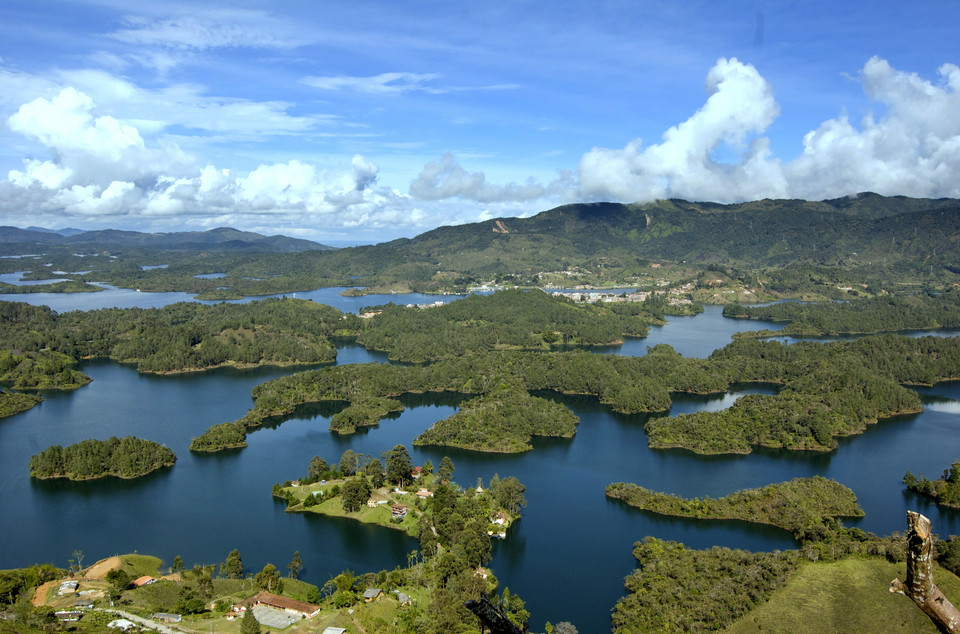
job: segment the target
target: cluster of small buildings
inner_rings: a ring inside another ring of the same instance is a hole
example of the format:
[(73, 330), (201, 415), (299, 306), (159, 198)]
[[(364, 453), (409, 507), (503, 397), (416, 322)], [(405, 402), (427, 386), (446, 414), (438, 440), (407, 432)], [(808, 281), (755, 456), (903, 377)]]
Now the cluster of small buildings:
[(441, 306), (445, 303), (439, 300), (432, 303), (422, 304), (415, 304), (411, 303), (406, 305), (407, 308), (413, 308), (424, 309), (437, 307)]

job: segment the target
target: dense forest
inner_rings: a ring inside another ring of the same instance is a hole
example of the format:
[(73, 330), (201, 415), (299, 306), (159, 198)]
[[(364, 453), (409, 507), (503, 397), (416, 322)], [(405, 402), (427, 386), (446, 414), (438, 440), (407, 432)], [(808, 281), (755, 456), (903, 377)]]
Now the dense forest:
[[(882, 622), (886, 619), (910, 620), (914, 631), (932, 624), (908, 601), (898, 605), (890, 602), (888, 562), (902, 564), (906, 557), (906, 540), (899, 534), (880, 537), (857, 528), (846, 528), (835, 519), (838, 515), (857, 516), (862, 514), (851, 491), (833, 481), (814, 477), (738, 492), (720, 499), (687, 499), (651, 492), (634, 485), (612, 484), (607, 494), (655, 512), (701, 519), (732, 517), (777, 525), (792, 531), (799, 544), (799, 549), (773, 552), (753, 552), (717, 547), (704, 550), (689, 549), (680, 543), (647, 537), (634, 545), (637, 569), (625, 578), (626, 594), (612, 612), (615, 633), (658, 631), (677, 632), (714, 631), (741, 622), (741, 631), (783, 630), (783, 623), (776, 624), (776, 614), (793, 616), (802, 609), (795, 594), (783, 595), (760, 626), (740, 621), (749, 612), (760, 607), (799, 576), (818, 586), (813, 610), (804, 611), (812, 620), (805, 631), (850, 630), (850, 602), (864, 597), (879, 603), (857, 606), (858, 611), (871, 611), (870, 622)], [(945, 568), (960, 570), (960, 539), (937, 542), (937, 559)], [(870, 577), (846, 576), (832, 584), (830, 564), (855, 562)], [(941, 579), (955, 588), (957, 579)]]
[(924, 330), (960, 328), (960, 293), (953, 291), (945, 293), (896, 296), (884, 295), (854, 301), (809, 303), (787, 302), (758, 306), (726, 305), (723, 311), (724, 316), (734, 318), (745, 318), (789, 322), (781, 331), (764, 330), (741, 333), (741, 336), (759, 337), (770, 336), (817, 336), (890, 332), (910, 330)]
[(864, 513), (857, 503), (855, 494), (848, 488), (835, 481), (818, 476), (810, 478), (800, 478), (759, 488), (739, 491), (719, 499), (707, 498), (686, 499), (681, 497), (652, 491), (634, 484), (616, 483), (607, 486), (605, 495), (646, 511), (666, 515), (696, 519), (733, 519), (776, 526), (792, 532), (795, 536), (800, 537), (830, 520), (840, 517), (862, 517)]
[(679, 543), (647, 537), (635, 545), (633, 554), (637, 561), (637, 570), (627, 577), (625, 584), (628, 594), (615, 607), (612, 618), (614, 632), (692, 632), (715, 631), (731, 624), (782, 586), (796, 570), (801, 560), (797, 551), (752, 553), (748, 551), (717, 547), (704, 551), (688, 549)]
[(659, 296), (644, 302), (585, 304), (538, 291), (506, 290), (489, 295), (470, 295), (461, 300), (426, 309), (418, 309), (389, 305), (369, 309), (380, 312), (364, 324), (356, 340), (369, 349), (388, 351), (392, 360), (415, 362), (441, 359), (484, 350), (547, 350), (564, 346), (599, 346), (621, 343), (624, 337), (645, 337), (650, 324), (664, 324), (664, 314), (672, 309), (675, 315), (680, 310), (669, 306)]
[(342, 326), (342, 313), (330, 307), (308, 301), (286, 298), (265, 300), (244, 304), (216, 304), (181, 303), (154, 309), (106, 309), (58, 314), (48, 308), (0, 301), (0, 338), (6, 351), (0, 351), (0, 371), (4, 380), (16, 381), (15, 386), (21, 388), (41, 388), (79, 382), (80, 378), (67, 367), (74, 362), (86, 358), (109, 358), (124, 363), (135, 363), (140, 372), (178, 372), (204, 369), (227, 364), (250, 365), (265, 364), (316, 364), (333, 362), (337, 350), (330, 340)]
[(105, 441), (87, 440), (65, 447), (54, 445), (29, 459), (30, 476), (38, 479), (63, 478), (74, 480), (87, 480), (113, 476), (126, 479), (139, 477), (161, 468), (173, 466), (177, 458), (170, 449), (155, 442), (129, 436), (122, 438), (112, 437)]
[[(752, 340), (734, 341), (705, 360), (684, 358), (667, 345), (653, 346), (645, 357), (624, 357), (577, 352), (549, 353), (511, 352), (473, 354), (419, 366), (372, 364), (331, 367), (298, 373), (262, 384), (253, 389), (254, 406), (237, 424), (235, 431), (257, 427), (266, 420), (291, 415), (300, 404), (325, 401), (353, 403), (372, 398), (394, 398), (408, 392), (447, 391), (470, 395), (484, 395), (506, 386), (529, 392), (540, 390), (596, 396), (615, 411), (627, 413), (664, 412), (670, 408), (670, 392), (709, 393), (726, 391), (732, 383), (762, 382), (780, 385), (779, 394), (744, 396), (726, 410), (652, 419), (645, 424), (652, 447), (683, 447), (699, 453), (748, 453), (757, 446), (828, 451), (836, 446), (836, 437), (860, 433), (870, 424), (899, 413), (921, 411), (919, 395), (901, 384), (930, 384), (960, 376), (960, 341), (951, 338), (884, 335), (843, 342), (785, 344)], [(486, 427), (487, 442), (497, 444), (504, 433), (493, 408), (475, 409), (471, 416)], [(208, 450), (217, 448), (205, 434), (194, 441)]]
[(48, 350), (31, 351), (23, 354), (15, 354), (8, 350), (0, 349), (0, 381), (15, 389), (53, 389), (70, 390), (78, 388), (89, 383), (90, 378), (74, 368), (77, 362), (64, 354)]
[[(296, 246), (177, 248), (173, 245), (123, 244), (116, 235), (108, 247), (67, 243), (24, 251), (25, 241), (0, 244), (2, 254), (44, 253), (35, 259), (0, 259), (0, 273), (33, 267), (27, 279), (47, 280), (53, 271), (69, 271), (66, 282), (1, 288), (14, 293), (96, 291), (100, 281), (145, 291), (182, 290), (213, 300), (362, 283), (367, 290), (465, 291), (478, 284), (571, 287), (581, 284), (681, 291), (695, 303), (676, 306), (655, 293), (645, 302), (589, 305), (527, 289), (477, 296), (431, 308), (374, 306), (362, 318), (308, 302), (285, 299), (219, 305), (179, 304), (161, 309), (114, 309), (60, 314), (22, 304), (0, 302), (0, 382), (15, 389), (74, 389), (89, 380), (74, 368), (84, 358), (111, 358), (149, 372), (195, 371), (227, 364), (327, 364), (335, 359), (334, 340), (347, 337), (405, 363), (326, 367), (293, 374), (254, 388), (254, 406), (242, 419), (214, 426), (190, 445), (195, 452), (244, 447), (251, 428), (281, 421), (305, 404), (325, 402), (336, 409), (329, 428), (346, 435), (401, 411), (403, 394), (447, 391), (463, 396), (458, 412), (422, 434), (415, 442), (486, 451), (526, 451), (535, 435), (572, 437), (578, 421), (568, 409), (549, 400), (550, 393), (590, 395), (617, 412), (653, 414), (645, 424), (651, 446), (704, 453), (747, 453), (758, 447), (830, 451), (837, 441), (885, 418), (923, 408), (911, 386), (960, 378), (960, 343), (956, 338), (872, 336), (844, 342), (784, 344), (754, 339), (776, 334), (819, 336), (960, 327), (959, 269), (960, 201), (889, 198), (868, 194), (831, 201), (760, 201), (729, 206), (673, 200), (641, 205), (568, 205), (535, 216), (436, 229), (416, 238), (367, 247), (285, 253)], [(726, 626), (781, 586), (805, 561), (835, 560), (848, 553), (902, 557), (896, 536), (881, 538), (840, 525), (834, 518), (859, 512), (850, 490), (819, 477), (710, 499), (687, 500), (624, 484), (608, 486), (608, 494), (652, 511), (695, 518), (748, 518), (793, 530), (801, 548), (785, 553), (751, 553), (726, 549), (693, 551), (678, 543), (649, 539), (636, 544), (638, 567), (612, 617), (617, 631), (695, 631)], [(490, 483), (486, 492), (459, 488), (438, 473), (433, 498), (416, 508), (422, 559), (398, 570), (357, 576), (346, 570), (325, 588), (330, 605), (353, 605), (365, 586), (429, 589), (430, 601), (400, 615), (399, 631), (455, 631), (474, 617), (463, 608), (464, 599), (492, 593), (497, 583), (473, 573), (490, 558), (485, 526), (508, 478)], [(642, 336), (666, 315), (699, 310), (698, 301), (728, 303), (725, 316), (788, 322), (783, 331), (747, 334), (705, 359), (684, 358), (668, 345), (654, 346), (645, 357), (627, 358), (575, 350)], [(145, 463), (176, 460), (149, 441), (114, 439), (51, 447), (30, 460), (34, 477), (95, 477), (92, 472), (128, 477)], [(743, 397), (725, 411), (668, 417), (672, 393), (719, 393), (738, 383), (766, 383), (778, 393)], [(370, 459), (325, 488), (345, 513), (371, 495), (378, 480), (403, 471)], [(906, 474), (909, 489), (957, 505), (960, 462), (935, 481)], [(507, 590), (492, 599), (519, 626), (528, 619), (522, 601)], [(0, 417), (39, 402), (31, 395), (0, 390)], [(942, 561), (960, 571), (960, 539), (943, 542)], [(841, 301), (744, 307), (741, 303), (782, 298)], [(319, 505), (314, 496), (289, 498), (293, 511)], [(189, 587), (198, 596), (210, 575), (203, 570)]]
[(36, 395), (0, 390), (0, 418), (10, 416), (27, 410), (42, 401), (42, 398)]
[(260, 300), (244, 304), (215, 304), (180, 303), (157, 309), (106, 309), (58, 314), (48, 308), (13, 302), (0, 302), (0, 380), (21, 389), (76, 388), (89, 380), (71, 367), (80, 359), (102, 357), (136, 365), (140, 372), (177, 372), (206, 369), (223, 365), (302, 364), (331, 363), (337, 355), (332, 338), (354, 337), (368, 348), (387, 351), (392, 358), (405, 361), (423, 361), (462, 355), (477, 350), (524, 349), (549, 349), (554, 346), (596, 345), (620, 342), (624, 336), (643, 336), (649, 323), (662, 323), (669, 306), (660, 297), (644, 302), (605, 305), (577, 304), (567, 299), (537, 291), (506, 291), (490, 295), (475, 295), (456, 302), (426, 309), (388, 305), (369, 310), (376, 313), (366, 320), (314, 302), (289, 298)]
[(522, 390), (505, 388), (462, 402), (459, 411), (446, 419), (439, 421), (416, 438), (413, 444), (419, 446), (427, 445), (448, 446), (469, 450), (508, 453), (518, 453), (532, 449), (530, 442), (533, 436), (571, 438), (575, 433), (579, 420), (568, 408), (552, 401), (533, 396)]

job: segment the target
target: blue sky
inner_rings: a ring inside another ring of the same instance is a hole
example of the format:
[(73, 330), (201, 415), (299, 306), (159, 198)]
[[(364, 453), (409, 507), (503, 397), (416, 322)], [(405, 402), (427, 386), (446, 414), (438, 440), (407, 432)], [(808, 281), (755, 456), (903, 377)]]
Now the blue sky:
[(818, 200), (864, 192), (960, 198), (960, 3), (950, 1), (884, 2), (523, 2), (354, 1), (189, 3), (173, 2), (6, 0), (0, 9), (0, 225), (174, 231), (230, 226), (269, 234), (282, 233), (337, 245), (410, 237), (434, 227), (504, 216), (528, 216), (564, 203), (603, 200), (630, 202), (672, 197), (723, 202), (786, 197)]

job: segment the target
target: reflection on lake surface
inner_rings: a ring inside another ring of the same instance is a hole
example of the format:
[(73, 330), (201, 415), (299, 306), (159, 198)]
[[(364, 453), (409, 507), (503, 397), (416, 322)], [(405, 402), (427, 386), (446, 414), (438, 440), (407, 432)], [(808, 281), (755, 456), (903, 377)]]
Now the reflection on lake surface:
[[(591, 398), (547, 394), (568, 406), (582, 420), (574, 439), (537, 439), (533, 452), (511, 456), (412, 446), (412, 439), (433, 423), (454, 413), (461, 397), (450, 394), (405, 396), (406, 412), (352, 436), (332, 435), (326, 427), (337, 405), (306, 406), (289, 419), (250, 433), (248, 449), (209, 456), (189, 453), (189, 441), (211, 425), (241, 417), (251, 405), (251, 388), (291, 369), (217, 370), (200, 374), (161, 376), (138, 375), (132, 367), (101, 361), (82, 365), (95, 381), (72, 394), (48, 393), (38, 408), (0, 421), (0, 569), (46, 561), (65, 566), (74, 549), (83, 549), (88, 560), (133, 551), (158, 555), (168, 564), (179, 554), (187, 565), (220, 562), (236, 547), (252, 572), (270, 561), (282, 569), (298, 549), (304, 562), (303, 579), (320, 585), (342, 570), (376, 571), (404, 564), (417, 542), (400, 533), (347, 520), (284, 513), (284, 504), (271, 498), (271, 484), (302, 475), (314, 454), (333, 462), (347, 449), (376, 456), (398, 444), (406, 445), (417, 463), (451, 456), (460, 486), (475, 486), (478, 478), (517, 476), (527, 487), (528, 508), (507, 539), (495, 542), (492, 566), (501, 584), (522, 596), (533, 615), (531, 629), (542, 631), (544, 621), (571, 621), (584, 633), (609, 630), (609, 611), (623, 593), (623, 579), (634, 567), (632, 544), (648, 535), (680, 541), (695, 549), (718, 545), (759, 550), (791, 548), (794, 543), (785, 531), (733, 522), (703, 522), (657, 517), (605, 499), (604, 486), (619, 480), (685, 496), (722, 496), (737, 490), (816, 474), (834, 478), (854, 490), (867, 516), (847, 523), (881, 534), (904, 529), (907, 508), (927, 513), (940, 535), (960, 533), (960, 513), (936, 508), (904, 491), (900, 481), (907, 469), (934, 478), (960, 456), (960, 383), (919, 389), (928, 408), (922, 413), (881, 422), (862, 435), (841, 440), (839, 448), (829, 454), (764, 450), (747, 456), (700, 457), (682, 450), (650, 451), (643, 428), (646, 417), (614, 414)], [(50, 445), (131, 434), (166, 444), (179, 456), (175, 467), (134, 481), (113, 480), (81, 483), (29, 480), (27, 459)], [(607, 353), (644, 354), (648, 345), (668, 343), (687, 356), (706, 357), (739, 330), (770, 327), (769, 323), (725, 320), (715, 306), (698, 317), (671, 318), (667, 325)], [(756, 386), (736, 386), (730, 394), (705, 397), (676, 396), (670, 415), (728, 407), (738, 395), (764, 390)], [(338, 363), (386, 362), (386, 357), (354, 345), (340, 347)], [(378, 298), (343, 298), (338, 308), (379, 303)]]

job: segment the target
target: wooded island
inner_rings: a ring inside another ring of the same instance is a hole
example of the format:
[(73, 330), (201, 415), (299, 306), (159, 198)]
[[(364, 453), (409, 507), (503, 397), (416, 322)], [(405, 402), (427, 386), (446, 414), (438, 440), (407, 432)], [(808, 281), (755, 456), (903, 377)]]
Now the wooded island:
[(122, 438), (112, 437), (105, 441), (87, 440), (65, 447), (54, 445), (29, 459), (30, 476), (38, 479), (65, 478), (72, 480), (86, 480), (110, 477), (128, 479), (142, 476), (161, 468), (174, 466), (176, 455), (168, 448), (155, 442), (129, 436)]

